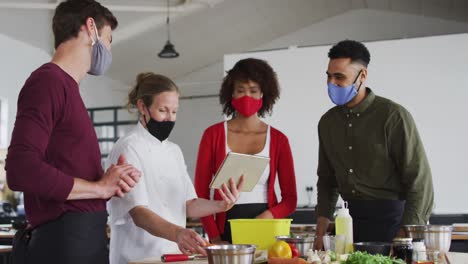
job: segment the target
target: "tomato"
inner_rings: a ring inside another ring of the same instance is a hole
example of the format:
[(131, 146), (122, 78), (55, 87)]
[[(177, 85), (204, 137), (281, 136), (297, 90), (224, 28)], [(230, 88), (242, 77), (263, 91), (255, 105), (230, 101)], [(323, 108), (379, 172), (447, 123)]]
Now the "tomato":
[(291, 258), (292, 256), (292, 252), (290, 247), (288, 243), (284, 241), (276, 241), (270, 248), (268, 252), (268, 257), (270, 258), (274, 257), (287, 258)]
[(294, 258), (295, 257), (300, 257), (300, 253), (299, 251), (293, 244), (289, 243), (289, 245), (291, 249), (292, 253), (292, 257)]

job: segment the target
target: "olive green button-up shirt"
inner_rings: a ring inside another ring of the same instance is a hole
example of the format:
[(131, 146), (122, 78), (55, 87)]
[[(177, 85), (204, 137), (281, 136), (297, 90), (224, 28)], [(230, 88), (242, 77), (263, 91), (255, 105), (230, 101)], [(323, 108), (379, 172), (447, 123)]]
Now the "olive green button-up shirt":
[(367, 87), (367, 97), (357, 106), (351, 109), (344, 106), (336, 106), (323, 115), (318, 125), (319, 143), (319, 149), (318, 180), (317, 184), (318, 194), (317, 215), (332, 219), (339, 193), (346, 200), (354, 199), (361, 200), (406, 200), (402, 224), (426, 224), (432, 211), (434, 198), (431, 172), (425, 152), (413, 118), (404, 107), (388, 99), (376, 95)]

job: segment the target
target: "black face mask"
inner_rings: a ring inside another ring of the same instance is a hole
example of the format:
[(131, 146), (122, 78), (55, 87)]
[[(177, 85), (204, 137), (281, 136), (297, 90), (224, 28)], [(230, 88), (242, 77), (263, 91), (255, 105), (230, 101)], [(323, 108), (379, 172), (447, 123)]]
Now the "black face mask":
[[(146, 125), (148, 132), (160, 141), (162, 142), (168, 138), (176, 122), (172, 121), (164, 121), (160, 122), (150, 117), (150, 119), (147, 123)], [(145, 122), (146, 120), (146, 116), (144, 116)]]

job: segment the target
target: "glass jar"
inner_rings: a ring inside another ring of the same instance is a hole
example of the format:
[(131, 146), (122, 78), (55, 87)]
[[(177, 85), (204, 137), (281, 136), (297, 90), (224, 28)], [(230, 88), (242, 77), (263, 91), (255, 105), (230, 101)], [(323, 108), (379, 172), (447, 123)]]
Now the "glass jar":
[(426, 248), (423, 239), (413, 239), (412, 243), (413, 249), (413, 262), (418, 263), (415, 261), (423, 261), (427, 260), (425, 252), (426, 252)]
[(413, 254), (413, 264), (439, 264), (446, 263), (443, 258), (443, 256), (439, 251), (433, 250), (428, 250), (424, 251), (414, 251)]
[(412, 263), (413, 249), (412, 242), (412, 238), (404, 238), (398, 237), (393, 240), (393, 256), (400, 259), (404, 260), (407, 264), (411, 264)]

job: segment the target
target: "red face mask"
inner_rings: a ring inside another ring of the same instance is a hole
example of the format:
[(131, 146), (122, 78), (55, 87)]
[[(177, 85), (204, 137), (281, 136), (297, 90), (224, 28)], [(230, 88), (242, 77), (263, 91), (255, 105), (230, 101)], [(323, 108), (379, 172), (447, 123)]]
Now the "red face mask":
[(255, 99), (251, 97), (246, 95), (239, 98), (233, 98), (231, 101), (232, 106), (234, 107), (237, 112), (246, 117), (247, 117), (251, 116), (259, 111), (262, 106), (263, 102), (262, 98), (258, 99)]

